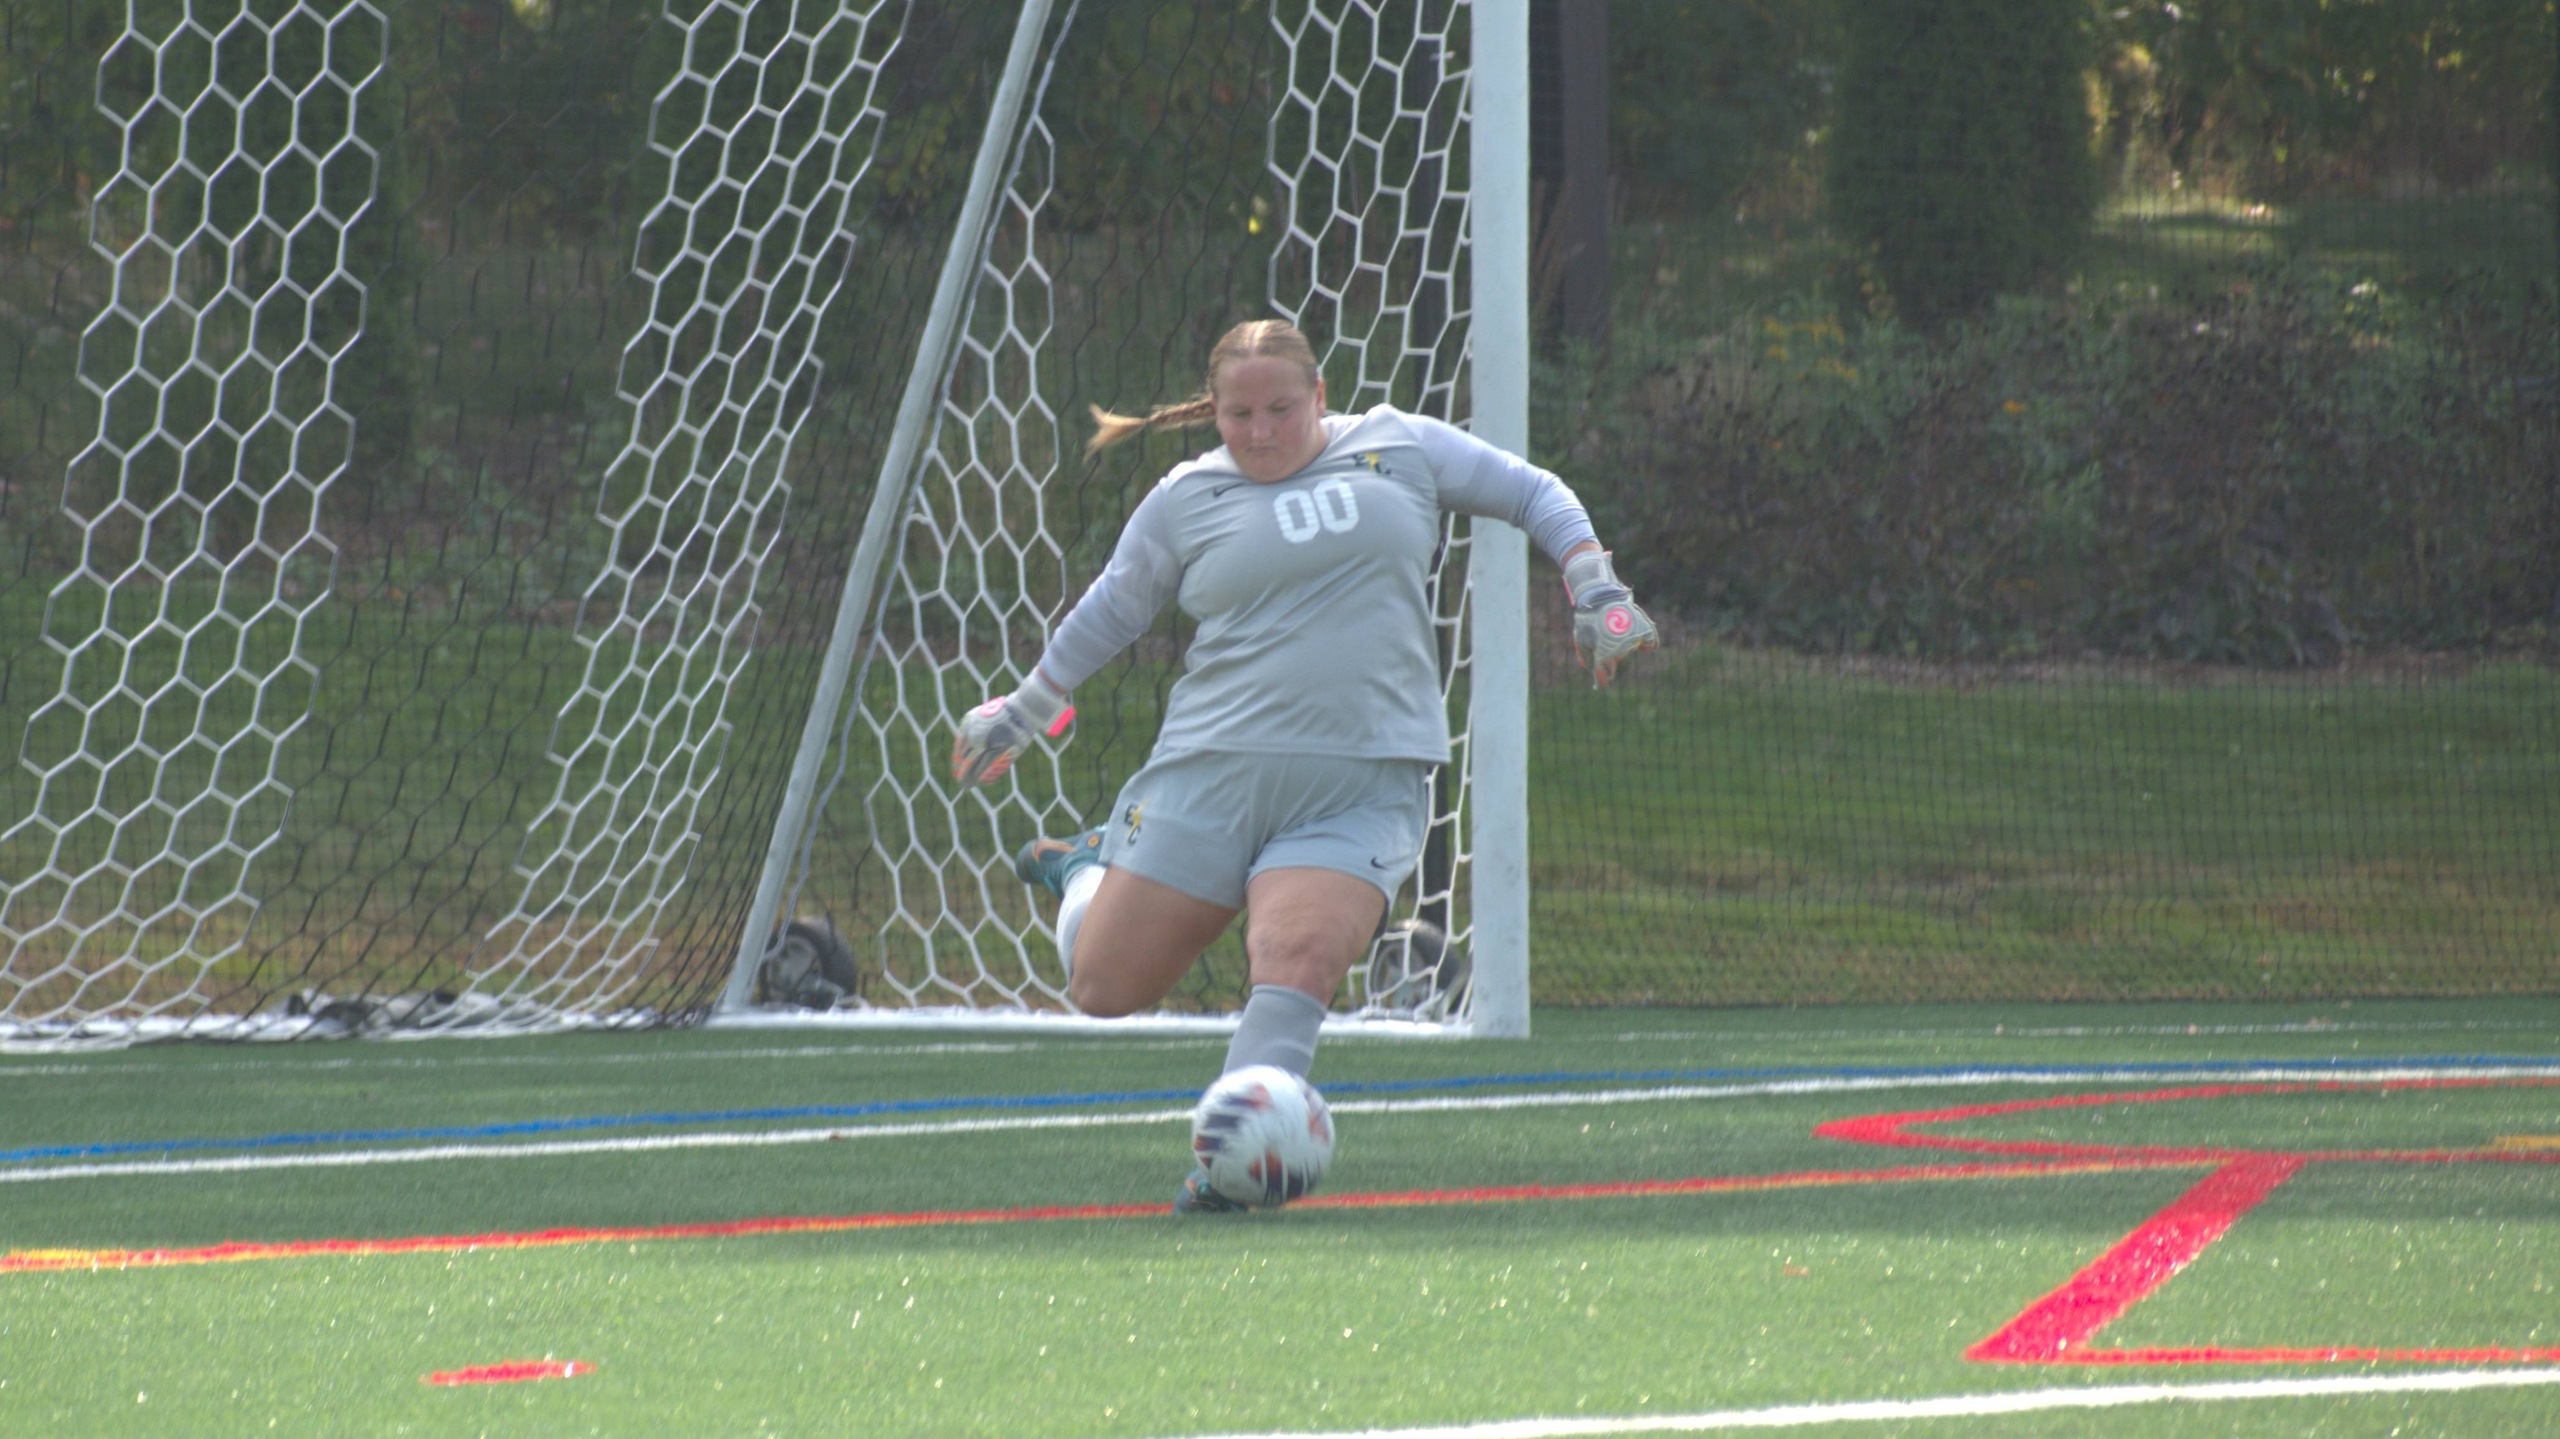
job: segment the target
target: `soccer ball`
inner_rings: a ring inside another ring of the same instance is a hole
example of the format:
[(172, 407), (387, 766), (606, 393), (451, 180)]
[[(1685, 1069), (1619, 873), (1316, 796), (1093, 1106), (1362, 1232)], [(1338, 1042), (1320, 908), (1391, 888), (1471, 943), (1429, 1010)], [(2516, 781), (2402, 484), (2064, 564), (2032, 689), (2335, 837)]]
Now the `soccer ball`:
[(1310, 1193), (1323, 1178), (1334, 1152), (1334, 1132), (1329, 1109), (1319, 1092), (1303, 1078), (1274, 1066), (1256, 1065), (1226, 1073), (1203, 1094), (1193, 1116), (1193, 1151), (1213, 1190), (1247, 1207), (1275, 1207)]

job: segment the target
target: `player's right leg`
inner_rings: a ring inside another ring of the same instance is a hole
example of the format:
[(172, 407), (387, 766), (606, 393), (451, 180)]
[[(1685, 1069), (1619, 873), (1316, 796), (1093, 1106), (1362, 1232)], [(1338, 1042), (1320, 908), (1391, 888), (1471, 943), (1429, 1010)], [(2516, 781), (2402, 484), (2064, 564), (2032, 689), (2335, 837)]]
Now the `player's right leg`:
[(1069, 997), (1080, 1011), (1098, 1017), (1120, 1017), (1150, 1008), (1167, 996), (1204, 951), (1223, 934), (1238, 914), (1238, 908), (1211, 903), (1117, 865), (1106, 869), (1076, 932), (1070, 962)]

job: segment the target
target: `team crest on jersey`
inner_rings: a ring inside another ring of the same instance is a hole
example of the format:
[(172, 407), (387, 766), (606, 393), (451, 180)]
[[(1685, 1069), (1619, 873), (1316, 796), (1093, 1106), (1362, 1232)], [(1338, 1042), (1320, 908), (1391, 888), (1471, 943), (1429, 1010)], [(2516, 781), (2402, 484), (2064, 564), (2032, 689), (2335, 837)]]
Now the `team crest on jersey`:
[(1123, 843), (1134, 843), (1138, 838), (1143, 822), (1144, 801), (1140, 800), (1132, 803), (1125, 817), (1126, 831)]
[(1353, 458), (1361, 465), (1374, 473), (1384, 475), (1388, 473), (1383, 464), (1383, 452), (1358, 452)]

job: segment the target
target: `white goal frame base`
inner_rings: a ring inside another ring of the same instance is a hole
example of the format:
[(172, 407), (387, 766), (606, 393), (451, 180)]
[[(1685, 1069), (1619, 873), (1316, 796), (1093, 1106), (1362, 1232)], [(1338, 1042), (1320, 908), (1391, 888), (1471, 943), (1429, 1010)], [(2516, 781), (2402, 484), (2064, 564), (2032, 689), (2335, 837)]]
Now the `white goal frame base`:
[[(987, 1010), (944, 1006), (908, 1009), (799, 1010), (782, 1008), (751, 1008), (715, 1011), (698, 1026), (714, 1030), (779, 1030), (807, 1032), (896, 1031), (986, 1031), (1058, 1037), (1223, 1036), (1236, 1030), (1242, 1014), (1143, 1014), (1109, 1019), (1060, 1013)], [(1418, 1021), (1376, 1016), (1331, 1015), (1322, 1023), (1325, 1038), (1464, 1039), (1479, 1032), (1463, 1021)]]

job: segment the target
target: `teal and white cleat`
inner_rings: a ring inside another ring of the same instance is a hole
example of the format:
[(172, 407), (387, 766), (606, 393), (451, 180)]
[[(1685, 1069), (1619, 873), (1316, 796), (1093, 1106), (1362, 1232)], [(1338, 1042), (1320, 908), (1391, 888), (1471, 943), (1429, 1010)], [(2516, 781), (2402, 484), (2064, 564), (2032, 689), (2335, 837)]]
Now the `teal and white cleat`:
[(1100, 863), (1104, 831), (1099, 826), (1067, 839), (1037, 838), (1022, 847), (1014, 857), (1014, 870), (1023, 882), (1043, 888), (1062, 900), (1067, 882), (1077, 872), (1088, 866)]
[(1173, 1202), (1172, 1209), (1176, 1215), (1203, 1213), (1245, 1213), (1249, 1207), (1232, 1199), (1210, 1186), (1205, 1168), (1195, 1168), (1184, 1181)]

